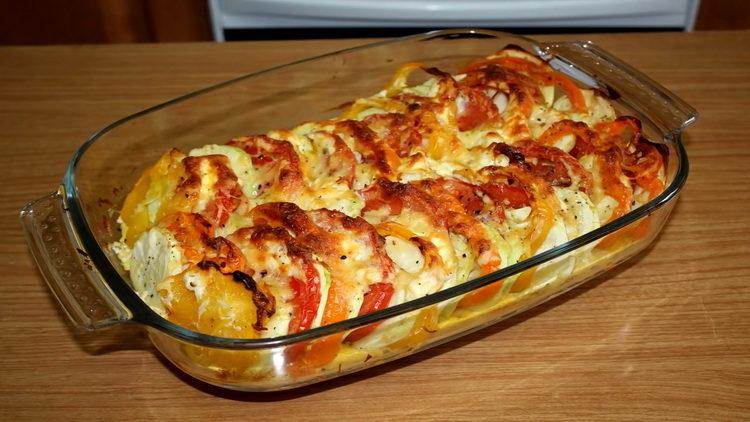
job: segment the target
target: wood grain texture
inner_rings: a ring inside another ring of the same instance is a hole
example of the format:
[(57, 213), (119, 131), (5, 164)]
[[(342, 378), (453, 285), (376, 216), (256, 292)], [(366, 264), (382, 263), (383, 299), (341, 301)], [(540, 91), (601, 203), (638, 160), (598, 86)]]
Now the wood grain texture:
[(125, 326), (94, 334), (73, 333), (47, 290), (26, 249), (16, 214), (23, 204), (56, 188), (69, 156), (91, 132), (117, 118), (199, 87), (255, 69), (356, 44), (355, 40), (257, 43), (10, 48), (0, 49), (0, 167), (3, 173), (0, 196), (0, 420), (132, 420), (155, 419), (203, 420), (264, 418), (269, 419), (463, 419), (734, 420), (750, 418), (750, 217), (748, 212), (750, 103), (750, 32), (685, 33), (538, 37), (543, 39), (590, 38), (673, 90), (701, 112), (700, 122), (685, 137), (691, 163), (690, 179), (663, 234), (649, 250), (606, 275), (525, 314), (443, 346), (351, 376), (302, 389), (274, 394), (244, 394), (225, 391), (194, 381), (160, 358), (137, 327)]

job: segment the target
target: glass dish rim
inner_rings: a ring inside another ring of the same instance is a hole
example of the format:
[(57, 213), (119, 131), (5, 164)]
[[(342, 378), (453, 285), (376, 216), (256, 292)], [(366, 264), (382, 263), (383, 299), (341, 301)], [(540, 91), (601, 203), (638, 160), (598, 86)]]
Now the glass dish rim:
[(681, 131), (687, 125), (664, 134), (664, 140), (672, 143), (676, 148), (678, 164), (674, 178), (661, 194), (640, 207), (592, 231), (568, 241), (558, 246), (491, 273), (441, 291), (375, 312), (309, 330), (277, 337), (253, 339), (220, 337), (200, 333), (178, 325), (161, 316), (148, 306), (120, 275), (101, 248), (85, 218), (76, 183), (75, 172), (77, 163), (91, 145), (114, 128), (145, 115), (169, 106), (253, 77), (300, 64), (350, 52), (386, 45), (457, 35), (468, 37), (495, 38), (506, 37), (525, 41), (538, 47), (540, 43), (532, 39), (511, 33), (478, 29), (445, 29), (369, 43), (299, 60), (249, 73), (199, 89), (124, 117), (115, 121), (93, 133), (75, 152), (69, 161), (63, 180), (64, 201), (74, 229), (101, 277), (133, 317), (128, 322), (137, 322), (156, 329), (174, 338), (197, 345), (223, 349), (250, 350), (287, 346), (293, 344), (343, 332), (424, 308), (472, 291), (521, 272), (584, 246), (649, 215), (675, 197), (682, 188), (688, 176), (689, 166), (686, 152), (681, 140)]

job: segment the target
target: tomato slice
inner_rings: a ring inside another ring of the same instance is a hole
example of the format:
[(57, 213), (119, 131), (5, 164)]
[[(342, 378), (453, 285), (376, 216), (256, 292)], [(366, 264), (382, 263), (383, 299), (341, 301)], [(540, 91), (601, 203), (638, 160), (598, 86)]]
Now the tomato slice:
[(457, 120), (458, 128), (461, 132), (473, 129), (485, 122), (498, 116), (498, 112), (497, 108), (489, 97), (483, 92), (478, 89), (462, 86), (458, 98), (464, 100), (463, 109), (458, 111)]
[(389, 189), (393, 186), (399, 186), (396, 184), (390, 184), (386, 181), (380, 180), (360, 192), (365, 201), (365, 206), (363, 212), (374, 210), (385, 207), (388, 207), (390, 215), (397, 215), (401, 213), (404, 207), (404, 197), (396, 194), (395, 188)]
[[(310, 373), (334, 360), (340, 350), (343, 337), (343, 333), (337, 333), (309, 342), (296, 344), (288, 347), (285, 354), (290, 363), (290, 373), (294, 376), (302, 376)], [(333, 279), (328, 292), (328, 297), (321, 324), (326, 325), (347, 319), (347, 294), (340, 288), (341, 282)]]
[(481, 189), (478, 186), (462, 181), (458, 179), (445, 177), (436, 180), (445, 191), (461, 203), (461, 205), (469, 215), (475, 215), (481, 212), (486, 207), (481, 197), (476, 194), (476, 191)]
[(494, 201), (508, 206), (512, 208), (521, 208), (530, 204), (530, 198), (525, 189), (519, 186), (514, 186), (501, 183), (490, 183), (481, 184), (481, 189)]
[[(369, 285), (368, 291), (364, 295), (364, 299), (358, 314), (359, 316), (368, 314), (383, 309), (387, 307), (394, 293), (394, 288), (392, 284), (388, 283), (374, 283)], [(350, 344), (357, 341), (372, 333), (381, 322), (377, 322), (357, 329), (350, 333), (344, 340)]]
[(209, 204), (206, 211), (208, 213), (209, 220), (217, 226), (223, 227), (230, 216), (237, 208), (240, 203), (241, 192), (237, 184), (232, 185), (222, 184), (222, 186), (218, 186), (218, 190), (216, 194), (214, 202)]
[(289, 285), (293, 293), (292, 302), (294, 311), (289, 326), (288, 332), (290, 334), (310, 329), (316, 316), (321, 297), (320, 290), (320, 279), (317, 271), (313, 264), (305, 264), (305, 282), (295, 277), (289, 278)]
[(267, 155), (259, 154), (261, 155), (252, 156), (252, 161), (253, 165), (258, 166), (262, 166), (266, 164), (273, 162), (273, 158), (271, 156)]

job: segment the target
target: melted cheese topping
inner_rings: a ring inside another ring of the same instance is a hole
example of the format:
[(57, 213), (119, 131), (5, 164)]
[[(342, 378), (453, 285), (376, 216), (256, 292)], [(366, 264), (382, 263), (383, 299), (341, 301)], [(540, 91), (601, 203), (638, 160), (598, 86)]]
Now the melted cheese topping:
[[(250, 157), (246, 152), (239, 148), (233, 146), (212, 144), (191, 150), (188, 155), (193, 156), (222, 155), (227, 157), (234, 173), (237, 177), (243, 193), (248, 199), (253, 199), (258, 196), (257, 181), (257, 176)], [(213, 186), (216, 180), (214, 179), (202, 182), (202, 186)]]
[[(141, 298), (164, 316), (193, 330), (233, 337), (275, 337), (347, 319), (419, 298), (484, 275), (565, 243), (592, 230), (656, 196), (664, 181), (664, 154), (641, 136), (639, 123), (633, 117), (617, 117), (609, 100), (596, 90), (581, 88), (538, 58), (517, 49), (505, 49), (469, 65), (456, 76), (413, 63), (404, 66), (381, 93), (354, 101), (338, 118), (237, 138), (225, 145), (207, 145), (188, 152), (170, 151), (143, 175), (126, 199), (121, 214), (123, 240), (113, 245)], [(549, 283), (560, 282), (586, 263), (596, 244), (592, 244), (518, 275), (446, 302), (349, 333), (343, 341), (361, 349), (415, 345), (437, 326), (462, 312), (499, 306), (511, 296), (527, 294)], [(409, 75), (420, 74), (424, 83), (409, 84)], [(309, 362), (302, 351), (298, 362)]]

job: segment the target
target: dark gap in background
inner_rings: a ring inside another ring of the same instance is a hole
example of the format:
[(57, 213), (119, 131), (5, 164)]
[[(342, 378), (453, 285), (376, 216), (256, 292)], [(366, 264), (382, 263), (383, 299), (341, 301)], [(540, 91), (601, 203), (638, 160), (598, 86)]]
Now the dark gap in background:
[[(437, 28), (412, 27), (404, 28), (382, 28), (360, 27), (358, 28), (275, 28), (253, 29), (226, 29), (224, 33), (226, 41), (275, 40), (363, 38), (382, 38), (403, 36), (423, 33)], [(535, 27), (531, 28), (482, 28), (493, 30), (504, 31), (519, 34), (565, 34), (610, 32), (656, 32), (681, 31), (681, 28), (665, 27), (640, 27), (636, 28), (628, 27), (617, 28), (609, 27)]]

